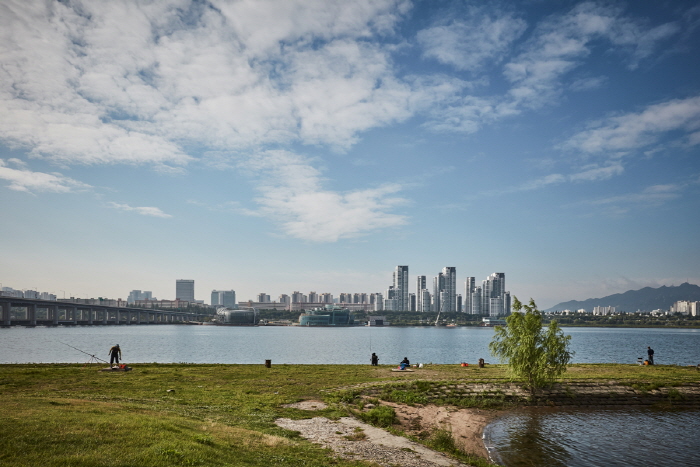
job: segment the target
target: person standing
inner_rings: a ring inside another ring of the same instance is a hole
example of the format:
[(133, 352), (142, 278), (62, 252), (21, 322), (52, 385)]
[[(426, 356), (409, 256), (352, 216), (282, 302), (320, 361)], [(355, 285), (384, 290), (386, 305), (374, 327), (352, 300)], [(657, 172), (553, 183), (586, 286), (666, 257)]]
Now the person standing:
[(112, 367), (116, 360), (117, 367), (119, 365), (119, 361), (122, 355), (121, 354), (121, 350), (119, 344), (115, 344), (117, 345), (112, 346), (109, 351), (110, 359), (110, 367)]
[(371, 358), (371, 365), (374, 366), (378, 366), (378, 360), (379, 360), (377, 355), (375, 354), (377, 353), (372, 353)]
[(649, 345), (647, 351), (649, 364), (652, 365), (654, 364), (654, 351)]

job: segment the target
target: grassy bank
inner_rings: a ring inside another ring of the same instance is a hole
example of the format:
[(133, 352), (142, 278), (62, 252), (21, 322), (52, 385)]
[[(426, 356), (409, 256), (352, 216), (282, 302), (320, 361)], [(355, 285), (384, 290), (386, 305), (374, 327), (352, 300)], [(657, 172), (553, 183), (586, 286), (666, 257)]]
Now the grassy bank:
[[(485, 368), (433, 365), (413, 373), (393, 374), (388, 367), (312, 365), (229, 365), (137, 364), (132, 372), (99, 372), (97, 366), (69, 365), (0, 365), (0, 466), (90, 466), (98, 465), (121, 466), (225, 465), (354, 466), (366, 464), (329, 458), (328, 452), (274, 425), (277, 417), (302, 418), (312, 416), (308, 412), (283, 408), (284, 404), (306, 399), (339, 399), (327, 391), (369, 383), (402, 380), (438, 381), (456, 380), (506, 382), (504, 367), (494, 366)], [(564, 378), (577, 380), (600, 379), (657, 386), (671, 386), (700, 381), (700, 372), (683, 367), (618, 365), (573, 365)], [(334, 417), (346, 414), (341, 404), (313, 414)]]

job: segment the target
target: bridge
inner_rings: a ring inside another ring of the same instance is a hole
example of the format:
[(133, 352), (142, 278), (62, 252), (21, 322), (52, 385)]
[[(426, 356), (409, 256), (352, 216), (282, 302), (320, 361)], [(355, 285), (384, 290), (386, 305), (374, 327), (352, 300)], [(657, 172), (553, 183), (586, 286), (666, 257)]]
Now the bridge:
[(212, 316), (209, 314), (184, 311), (163, 310), (108, 306), (60, 301), (17, 298), (0, 296), (0, 327), (8, 327), (17, 325), (30, 327), (35, 326), (82, 325), (123, 325), (146, 324), (172, 324), (194, 322), (201, 322), (205, 316)]

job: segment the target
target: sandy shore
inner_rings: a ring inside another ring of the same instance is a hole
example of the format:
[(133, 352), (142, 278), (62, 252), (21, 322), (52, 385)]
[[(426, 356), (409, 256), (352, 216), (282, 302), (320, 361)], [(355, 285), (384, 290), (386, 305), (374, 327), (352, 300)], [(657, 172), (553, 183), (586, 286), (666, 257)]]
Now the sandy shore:
[[(464, 464), (403, 437), (390, 434), (386, 431), (347, 417), (334, 421), (321, 417), (300, 420), (278, 419), (275, 423), (284, 428), (300, 432), (302, 437), (332, 449), (340, 456), (345, 458), (369, 460), (384, 466), (400, 465), (409, 467), (460, 466)], [(435, 428), (444, 428), (451, 431), (456, 445), (462, 450), (488, 459), (488, 454), (482, 439), (483, 429), (501, 412), (478, 409), (458, 409), (446, 407), (426, 406), (408, 406), (399, 404), (385, 403), (395, 409), (402, 431), (418, 436)], [(304, 401), (288, 406), (304, 410), (321, 410), (327, 406), (321, 401)]]

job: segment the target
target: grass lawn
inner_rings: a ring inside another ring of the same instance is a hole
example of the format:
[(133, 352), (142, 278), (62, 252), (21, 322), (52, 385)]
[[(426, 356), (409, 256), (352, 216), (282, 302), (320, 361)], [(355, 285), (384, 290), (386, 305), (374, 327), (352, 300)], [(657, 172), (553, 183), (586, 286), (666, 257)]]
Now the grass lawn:
[[(99, 372), (96, 365), (0, 365), (0, 466), (216, 466), (220, 465), (279, 466), (358, 466), (366, 463), (333, 459), (327, 451), (273, 424), (277, 417), (302, 418), (321, 415), (331, 418), (347, 414), (344, 408), (332, 405), (324, 411), (312, 413), (280, 407), (286, 403), (327, 397), (327, 390), (368, 382), (422, 380), (506, 381), (505, 366), (495, 365), (482, 369), (452, 365), (434, 365), (409, 373), (391, 373), (388, 366), (321, 365), (232, 365), (137, 364), (131, 372)], [(572, 365), (564, 379), (594, 379), (615, 380), (633, 384), (677, 385), (700, 380), (700, 373), (693, 368), (664, 366), (644, 367), (633, 365)]]

